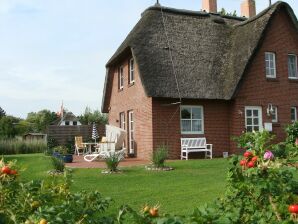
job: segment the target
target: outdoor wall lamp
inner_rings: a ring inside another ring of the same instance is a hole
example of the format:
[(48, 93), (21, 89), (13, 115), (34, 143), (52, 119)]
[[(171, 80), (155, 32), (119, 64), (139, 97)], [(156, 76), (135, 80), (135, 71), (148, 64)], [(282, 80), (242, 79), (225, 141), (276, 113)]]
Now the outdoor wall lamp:
[(270, 102), (267, 107), (267, 116), (273, 115), (274, 111), (273, 106)]

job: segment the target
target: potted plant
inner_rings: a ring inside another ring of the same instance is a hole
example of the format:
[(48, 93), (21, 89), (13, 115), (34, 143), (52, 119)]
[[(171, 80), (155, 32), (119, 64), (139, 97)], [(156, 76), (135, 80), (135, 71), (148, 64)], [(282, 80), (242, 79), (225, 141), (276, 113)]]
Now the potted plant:
[(73, 156), (68, 148), (64, 146), (58, 146), (54, 148), (54, 152), (56, 156), (54, 157), (58, 157), (62, 159), (64, 159), (62, 160), (66, 163), (72, 163), (73, 161)]

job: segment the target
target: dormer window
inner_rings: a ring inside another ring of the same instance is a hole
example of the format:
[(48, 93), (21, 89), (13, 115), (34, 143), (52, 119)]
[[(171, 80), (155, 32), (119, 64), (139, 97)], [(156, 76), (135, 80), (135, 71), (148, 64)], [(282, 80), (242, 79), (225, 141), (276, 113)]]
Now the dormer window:
[(288, 75), (289, 79), (298, 79), (297, 64), (297, 56), (294, 54), (289, 54), (288, 57)]
[(271, 52), (265, 52), (265, 58), (266, 74), (266, 78), (276, 78), (276, 57), (275, 53)]
[(129, 84), (133, 84), (135, 81), (134, 66), (134, 59), (132, 58), (129, 63)]
[(119, 90), (122, 90), (124, 85), (124, 70), (122, 66), (121, 66), (118, 71), (118, 84)]

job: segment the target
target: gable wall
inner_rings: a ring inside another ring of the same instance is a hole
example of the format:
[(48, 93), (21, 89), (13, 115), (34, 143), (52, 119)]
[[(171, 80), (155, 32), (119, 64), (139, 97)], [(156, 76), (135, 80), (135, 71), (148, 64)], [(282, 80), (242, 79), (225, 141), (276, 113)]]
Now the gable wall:
[[(110, 101), (109, 120), (109, 124), (120, 127), (120, 113), (125, 112), (126, 131), (128, 128), (128, 111), (133, 110), (134, 112), (134, 118), (135, 148), (136, 156), (141, 159), (149, 159), (152, 153), (152, 99), (149, 97), (147, 97), (144, 90), (139, 76), (138, 67), (135, 61), (135, 82), (132, 86), (128, 84), (129, 62), (131, 55), (124, 60), (116, 66), (109, 69), (112, 75), (112, 88)], [(118, 69), (121, 65), (124, 67), (124, 88), (121, 92), (118, 88)], [(128, 137), (126, 143), (126, 149), (128, 146)]]
[[(204, 122), (204, 134), (181, 134), (180, 121), (180, 104), (172, 105), (170, 104), (178, 101), (172, 100), (153, 98), (153, 148), (156, 149), (161, 145), (165, 144), (168, 146), (170, 159), (180, 159), (181, 147), (181, 138), (193, 138), (206, 137), (208, 144), (213, 144), (213, 156), (222, 157), (223, 152), (229, 152), (230, 145), (229, 136), (229, 102), (221, 100), (188, 100), (184, 99), (182, 105), (203, 106)], [(191, 153), (189, 158), (192, 158), (205, 155), (203, 153)]]
[[(288, 80), (288, 66), (287, 59), (288, 53), (295, 53), (298, 57), (298, 35), (290, 19), (284, 10), (274, 16), (267, 30), (262, 44), (245, 75), (244, 76), (235, 98), (232, 102), (231, 111), (231, 119), (230, 123), (231, 131), (231, 135), (239, 135), (245, 131), (245, 115), (244, 106), (261, 106), (263, 122), (271, 122), (272, 118), (266, 115), (266, 110), (269, 103), (272, 103), (273, 105), (278, 107), (278, 123), (273, 124), (273, 133), (277, 136), (276, 141), (284, 141), (285, 137), (284, 127), (290, 123), (290, 109), (292, 105), (298, 107), (298, 81)], [(276, 52), (276, 57), (277, 79), (266, 79), (265, 66), (265, 51)], [(236, 148), (235, 143), (231, 143), (232, 151), (236, 152)]]

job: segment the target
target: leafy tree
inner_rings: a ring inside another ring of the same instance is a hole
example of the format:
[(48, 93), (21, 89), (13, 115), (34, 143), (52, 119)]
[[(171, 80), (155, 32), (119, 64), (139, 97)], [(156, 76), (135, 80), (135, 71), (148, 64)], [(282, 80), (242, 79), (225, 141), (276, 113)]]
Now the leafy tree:
[(0, 119), (5, 116), (6, 116), (6, 112), (0, 107)]
[(99, 123), (106, 124), (108, 119), (106, 114), (102, 114), (99, 110), (95, 110), (93, 111), (89, 108), (91, 107), (86, 107), (84, 114), (80, 115), (79, 118), (79, 119), (81, 123), (86, 125), (94, 123)]
[(16, 124), (15, 128), (16, 128), (17, 135), (23, 135), (29, 132), (32, 132), (33, 130), (33, 124), (32, 124), (29, 122), (25, 120), (21, 120)]
[(51, 123), (58, 119), (58, 117), (56, 113), (45, 109), (35, 113), (37, 112), (32, 112), (27, 115), (27, 117), (26, 121), (31, 123), (33, 131), (38, 132), (44, 132)]
[(224, 16), (235, 16), (236, 18), (237, 14), (236, 10), (233, 11), (235, 12), (227, 12), (223, 7), (219, 13), (220, 14)]
[(12, 116), (5, 116), (0, 119), (0, 137), (3, 138), (14, 138), (17, 133), (17, 129), (16, 131), (15, 124), (20, 121), (16, 118)]

